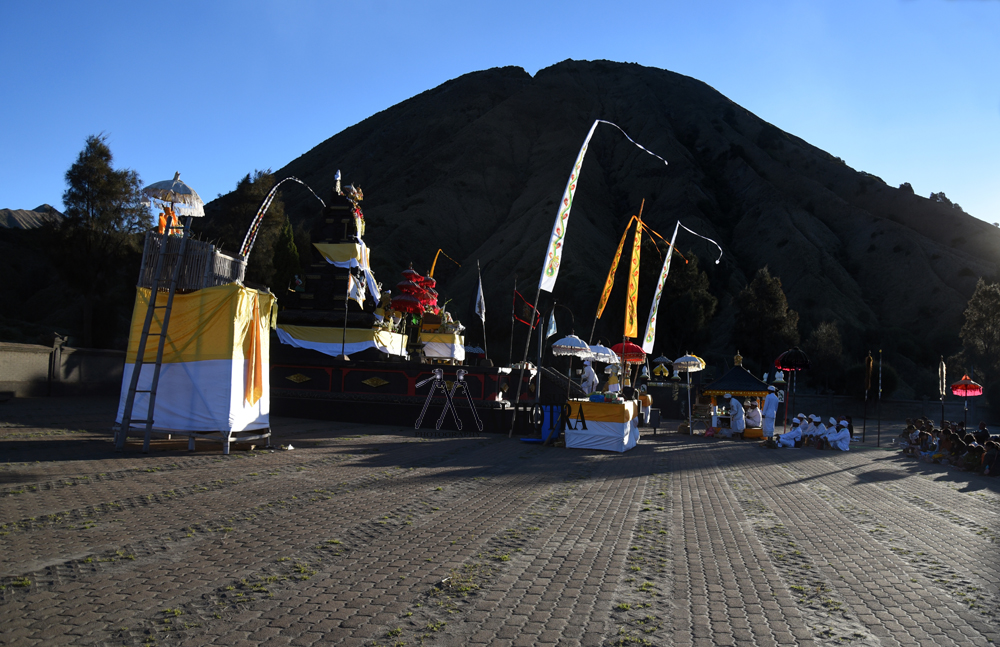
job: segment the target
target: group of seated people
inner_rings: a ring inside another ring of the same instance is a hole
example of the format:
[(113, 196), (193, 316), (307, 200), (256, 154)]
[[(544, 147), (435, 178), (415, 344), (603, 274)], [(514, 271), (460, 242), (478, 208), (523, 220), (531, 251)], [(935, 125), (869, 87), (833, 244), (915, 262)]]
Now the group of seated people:
[(904, 454), (926, 462), (949, 464), (962, 470), (980, 473), (990, 476), (997, 476), (1000, 472), (1000, 436), (991, 434), (985, 422), (980, 422), (977, 430), (971, 433), (967, 433), (963, 422), (953, 423), (945, 421), (939, 429), (927, 418), (920, 418), (915, 420), (907, 419), (906, 429), (899, 435), (899, 445)]
[(791, 420), (791, 429), (782, 434), (777, 435), (774, 442), (776, 447), (814, 447), (820, 449), (835, 449), (848, 452), (850, 443), (853, 437), (853, 425), (850, 416), (830, 417), (825, 424), (820, 416), (813, 414), (807, 416), (800, 412)]

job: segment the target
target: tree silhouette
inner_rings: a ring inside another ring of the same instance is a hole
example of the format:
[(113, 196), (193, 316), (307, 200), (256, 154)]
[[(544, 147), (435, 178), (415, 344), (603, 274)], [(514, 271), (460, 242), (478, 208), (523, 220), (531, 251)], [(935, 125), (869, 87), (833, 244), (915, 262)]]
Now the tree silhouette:
[(113, 157), (104, 134), (89, 136), (83, 149), (65, 176), (68, 187), (64, 194), (65, 219), (54, 227), (53, 262), (62, 278), (83, 297), (83, 345), (89, 347), (95, 344), (95, 314), (100, 313), (101, 343), (112, 341), (117, 325), (115, 321), (116, 312), (130, 303), (138, 268), (136, 262), (141, 240), (136, 234), (150, 228), (151, 220), (148, 208), (142, 204), (141, 181), (137, 173), (129, 169), (115, 170), (112, 166)]
[(755, 361), (760, 371), (770, 371), (774, 360), (782, 351), (798, 344), (798, 313), (790, 309), (779, 278), (772, 276), (767, 266), (758, 270), (754, 278), (736, 297), (738, 311), (733, 337), (737, 349)]
[(965, 322), (960, 332), (963, 346), (963, 354), (965, 362), (975, 365), (989, 377), (993, 377), (1000, 368), (1000, 284), (986, 282), (981, 277), (964, 313)]

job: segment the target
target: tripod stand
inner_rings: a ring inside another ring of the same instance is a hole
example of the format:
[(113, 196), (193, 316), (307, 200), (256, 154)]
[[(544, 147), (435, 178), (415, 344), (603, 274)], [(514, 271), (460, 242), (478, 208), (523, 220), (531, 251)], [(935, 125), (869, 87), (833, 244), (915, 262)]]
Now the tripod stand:
[(461, 431), (463, 426), (454, 403), (454, 397), (459, 388), (463, 390), (469, 403), (479, 431), (483, 431), (483, 425), (479, 417), (467, 385), (465, 378), (467, 371), (459, 369), (450, 393), (443, 377), (443, 369), (435, 368), (433, 372), (433, 377), (424, 380), (416, 384), (417, 389), (429, 382), (433, 382), (426, 399), (422, 411), (415, 424), (415, 428), (420, 428), (424, 417), (435, 392), (438, 388), (445, 395), (446, 401), (445, 407), (436, 423), (436, 429), (440, 429), (449, 410), (451, 411), (458, 430)]

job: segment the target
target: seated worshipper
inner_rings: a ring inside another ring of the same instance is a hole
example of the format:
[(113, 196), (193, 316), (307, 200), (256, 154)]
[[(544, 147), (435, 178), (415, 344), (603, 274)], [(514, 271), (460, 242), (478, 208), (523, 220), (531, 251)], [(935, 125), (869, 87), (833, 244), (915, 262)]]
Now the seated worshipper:
[(803, 419), (802, 436), (802, 440), (803, 446), (806, 446), (812, 439), (816, 429), (816, 418), (815, 414), (810, 414), (803, 418), (803, 414), (799, 414), (802, 421)]
[(918, 454), (919, 461), (928, 462), (936, 462), (935, 455), (939, 458), (943, 455), (940, 454), (940, 439), (939, 430), (932, 429), (922, 449)]
[(978, 428), (973, 434), (976, 440), (980, 445), (984, 445), (990, 438), (990, 434), (985, 422), (981, 421), (979, 424)]
[(827, 432), (827, 430), (818, 414), (815, 418), (815, 428), (812, 437), (812, 445), (819, 449), (823, 449), (824, 447), (823, 443)]
[(801, 441), (802, 435), (800, 418), (796, 417), (791, 420), (791, 429), (787, 432), (778, 436), (777, 439), (777, 443), (778, 447), (795, 447), (797, 442)]
[(598, 377), (589, 360), (584, 360), (583, 378), (581, 384), (584, 391), (588, 395), (597, 391), (599, 382)]
[(983, 458), (983, 468), (982, 473), (987, 476), (997, 476), (1000, 471), (1000, 443), (990, 440), (985, 445), (985, 452)]
[(759, 428), (762, 424), (762, 416), (757, 401), (755, 400), (749, 402), (749, 408), (746, 412), (746, 427), (751, 428)]
[(728, 400), (730, 409), (730, 425), (729, 429), (722, 429), (719, 435), (722, 437), (731, 437), (735, 435), (742, 434), (746, 426), (745, 415), (744, 409), (738, 399), (727, 392), (724, 397)]
[(837, 429), (828, 433), (826, 437), (826, 441), (832, 449), (836, 449), (842, 451), (849, 451), (850, 435), (846, 422), (839, 425)]
[(982, 467), (983, 456), (985, 452), (984, 448), (977, 444), (972, 444), (969, 448), (962, 460), (959, 467), (964, 471), (978, 472)]
[(958, 466), (962, 456), (964, 455), (967, 450), (967, 445), (957, 433), (951, 431), (951, 443), (947, 458), (948, 463), (953, 466)]

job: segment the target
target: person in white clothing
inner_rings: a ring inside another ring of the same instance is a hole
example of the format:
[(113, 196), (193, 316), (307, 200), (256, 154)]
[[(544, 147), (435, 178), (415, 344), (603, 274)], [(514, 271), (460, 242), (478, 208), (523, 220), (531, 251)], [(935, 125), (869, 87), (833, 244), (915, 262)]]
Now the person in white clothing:
[(778, 398), (775, 392), (775, 388), (773, 385), (768, 387), (769, 392), (765, 399), (762, 414), (763, 419), (762, 424), (762, 432), (765, 438), (771, 438), (774, 434), (775, 421), (778, 407)]
[(757, 401), (753, 400), (748, 403), (749, 408), (746, 411), (746, 427), (751, 428), (760, 428), (762, 425), (762, 416)]
[(801, 420), (797, 417), (792, 419), (791, 424), (791, 429), (787, 432), (778, 436), (777, 443), (779, 447), (794, 447), (796, 442), (802, 439)]
[(815, 428), (812, 437), (811, 442), (815, 445), (816, 441), (825, 438), (827, 431), (826, 427), (823, 423), (820, 417), (817, 415), (813, 417), (815, 417)]
[(742, 434), (746, 426), (745, 413), (742, 405), (737, 398), (727, 393), (726, 396), (729, 400), (730, 408), (730, 435)]
[(843, 421), (836, 430), (827, 434), (826, 439), (832, 449), (836, 449), (842, 451), (849, 451), (850, 438), (850, 433), (846, 421)]
[(583, 377), (581, 385), (585, 393), (590, 394), (597, 391), (599, 382), (598, 377), (589, 360), (585, 360), (584, 363)]

